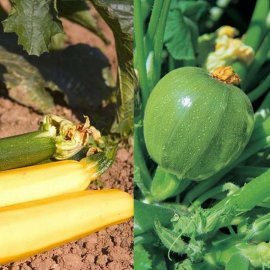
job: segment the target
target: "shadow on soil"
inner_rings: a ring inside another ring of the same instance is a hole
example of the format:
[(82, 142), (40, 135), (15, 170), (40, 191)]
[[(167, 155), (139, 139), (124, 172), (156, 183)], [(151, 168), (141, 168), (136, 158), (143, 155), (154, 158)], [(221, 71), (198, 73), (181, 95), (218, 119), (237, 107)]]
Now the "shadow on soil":
[[(63, 50), (53, 51), (49, 53), (45, 53), (39, 57), (27, 55), (22, 49), (22, 47), (17, 45), (17, 37), (12, 34), (4, 34), (0, 32), (0, 46), (2, 46), (8, 51), (22, 56), (32, 65), (37, 68), (39, 72), (49, 86), (51, 81), (58, 89), (50, 92), (54, 99), (55, 104), (64, 105), (70, 107), (79, 120), (84, 120), (83, 115), (88, 115), (96, 127), (107, 133), (110, 129), (115, 118), (116, 108), (112, 105), (102, 106), (103, 101), (109, 99), (112, 95), (114, 89), (107, 86), (103, 76), (104, 71), (109, 69), (109, 62), (105, 55), (98, 49), (85, 44), (81, 44), (69, 46)], [(0, 69), (0, 78), (3, 78), (3, 73), (6, 69)]]

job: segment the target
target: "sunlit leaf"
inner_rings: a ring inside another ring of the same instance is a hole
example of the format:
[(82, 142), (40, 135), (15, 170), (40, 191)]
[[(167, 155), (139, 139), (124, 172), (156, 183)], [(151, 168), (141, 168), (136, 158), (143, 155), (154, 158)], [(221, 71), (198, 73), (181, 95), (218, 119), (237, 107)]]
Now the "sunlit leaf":
[(181, 10), (184, 16), (185, 16), (193, 20), (194, 21), (199, 21), (204, 14), (207, 13), (207, 9), (209, 8), (209, 3), (205, 0), (194, 0), (192, 1), (179, 1), (179, 7)]
[(134, 250), (134, 270), (152, 270), (152, 263), (150, 257), (150, 255), (145, 249), (142, 245), (135, 245)]
[(162, 224), (164, 225), (169, 224), (171, 219), (174, 215), (177, 212), (171, 209), (170, 209), (168, 205), (165, 206), (161, 204), (148, 204), (135, 200), (135, 209), (134, 230), (134, 234), (137, 235), (145, 232), (149, 230), (154, 228), (154, 221), (157, 220)]
[(136, 78), (133, 66), (133, 0), (90, 0), (97, 10), (113, 31), (116, 46), (119, 69), (118, 68), (119, 107), (117, 113), (117, 118), (112, 128), (112, 132), (118, 132), (125, 136), (133, 130), (133, 115), (134, 101), (133, 103), (134, 90), (136, 86)]
[(31, 55), (39, 55), (43, 53), (48, 51), (48, 47), (51, 41), (52, 37), (57, 34), (62, 32), (62, 25), (60, 21), (57, 16), (57, 12), (55, 8), (53, 0), (11, 0), (12, 8), (7, 19), (3, 23), (5, 32), (15, 32), (18, 36), (18, 43)]
[(185, 253), (187, 247), (185, 243), (182, 239), (180, 234), (174, 231), (169, 229), (162, 226), (158, 220), (156, 220), (155, 223), (155, 229), (158, 235), (158, 236), (163, 244), (168, 250), (178, 253)]
[(189, 27), (185, 21), (184, 17), (180, 9), (176, 7), (172, 7), (169, 12), (165, 31), (164, 42), (168, 50), (174, 59), (181, 60), (191, 60), (195, 59), (195, 53), (192, 40), (192, 35)]
[(239, 253), (235, 253), (230, 259), (226, 266), (226, 270), (236, 270), (234, 269), (241, 270), (249, 270), (250, 268), (250, 264), (248, 258), (247, 258), (243, 255)]

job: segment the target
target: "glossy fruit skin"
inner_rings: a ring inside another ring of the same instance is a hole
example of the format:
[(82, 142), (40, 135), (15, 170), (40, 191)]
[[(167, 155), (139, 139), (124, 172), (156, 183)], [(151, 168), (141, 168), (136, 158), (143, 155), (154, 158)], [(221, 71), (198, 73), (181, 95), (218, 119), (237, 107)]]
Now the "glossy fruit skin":
[(119, 190), (91, 190), (69, 193), (45, 199), (25, 202), (11, 206), (0, 208), (0, 219), (5, 222), (0, 222), (0, 245), (1, 249), (0, 256), (0, 265), (24, 259), (28, 257), (61, 245), (68, 242), (73, 241), (109, 226), (121, 223), (126, 221), (133, 216), (133, 207), (134, 203), (133, 199), (129, 194)]
[(254, 115), (252, 106), (248, 98), (243, 91), (235, 86), (221, 82), (211, 77), (204, 69), (193, 67), (183, 67), (175, 70), (169, 73), (160, 80), (153, 90), (148, 100), (146, 107), (144, 121), (144, 134), (146, 146), (151, 158), (165, 170), (176, 175), (181, 179), (185, 178), (198, 181), (206, 179), (213, 175), (239, 156), (247, 144), (252, 132), (254, 124)]

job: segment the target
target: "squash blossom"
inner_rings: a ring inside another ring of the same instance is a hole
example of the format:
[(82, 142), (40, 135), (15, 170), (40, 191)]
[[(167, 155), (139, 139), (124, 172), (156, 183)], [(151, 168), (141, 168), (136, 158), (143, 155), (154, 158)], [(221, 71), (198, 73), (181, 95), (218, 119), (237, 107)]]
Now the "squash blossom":
[(220, 28), (216, 31), (217, 37), (215, 41), (215, 51), (210, 53), (206, 61), (206, 66), (207, 70), (211, 72), (217, 68), (223, 66), (227, 66), (232, 64), (236, 60), (240, 60), (248, 65), (252, 62), (254, 55), (253, 49), (249, 46), (245, 45), (241, 39), (234, 37), (238, 35), (238, 31), (234, 28), (229, 26), (224, 26)]

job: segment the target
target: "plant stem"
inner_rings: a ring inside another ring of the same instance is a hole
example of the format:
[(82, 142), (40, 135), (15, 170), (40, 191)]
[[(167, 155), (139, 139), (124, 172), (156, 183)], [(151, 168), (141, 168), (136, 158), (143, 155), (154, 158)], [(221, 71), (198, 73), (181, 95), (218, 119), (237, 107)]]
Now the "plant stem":
[[(199, 196), (208, 190), (216, 184), (220, 179), (223, 175), (220, 173), (219, 173), (204, 181), (196, 185), (194, 188), (187, 192), (186, 196), (184, 197), (183, 204), (190, 204)], [(220, 171), (223, 172), (223, 171), (224, 170)]]
[(150, 192), (150, 188), (152, 180), (151, 176), (146, 165), (144, 155), (143, 155), (139, 139), (139, 137), (137, 129), (135, 127), (134, 140), (134, 152), (135, 170), (137, 167), (140, 171), (140, 181), (138, 184), (138, 180), (136, 183), (145, 197), (149, 196)]
[(223, 185), (224, 184), (220, 185), (219, 185), (207, 191), (200, 196), (192, 203), (192, 207), (193, 209), (198, 207), (202, 205), (205, 201), (211, 198), (213, 198), (213, 196), (219, 195), (219, 194), (224, 192)]
[(257, 0), (255, 8), (252, 17), (251, 22), (245, 36), (244, 41), (245, 44), (252, 47), (255, 52), (256, 52), (262, 41), (264, 37), (266, 30), (266, 21), (267, 17), (270, 7), (270, 2), (267, 0)]
[[(255, 52), (256, 52), (260, 45), (265, 35), (266, 29), (267, 28), (266, 24), (266, 20), (268, 15), (270, 5), (268, 0), (257, 0), (256, 4), (251, 20), (250, 24), (245, 36), (244, 41), (245, 44), (252, 47), (254, 51)], [(240, 77), (243, 81), (245, 80), (247, 71), (247, 66), (243, 63), (240, 61), (236, 61), (232, 66), (234, 70)]]
[(259, 112), (259, 110), (268, 109), (269, 111), (270, 107), (270, 104), (269, 106), (270, 102), (270, 91), (266, 96), (265, 98), (261, 104), (258, 110)]
[[(215, 267), (214, 269), (226, 269), (224, 268), (220, 268), (221, 264), (229, 270), (236, 269), (246, 269), (244, 270), (253, 269), (265, 269), (264, 266), (268, 265), (269, 259), (269, 254), (270, 248), (269, 243), (263, 242), (258, 243), (260, 244), (249, 243), (240, 239), (237, 239), (237, 237), (231, 237), (212, 247), (212, 250), (204, 255), (204, 259), (211, 265)], [(227, 268), (230, 262), (233, 257), (235, 257), (234, 263), (230, 267)]]
[(145, 49), (147, 56), (146, 64), (147, 68), (147, 76), (148, 80), (149, 92), (153, 88), (155, 84), (153, 80), (154, 75), (155, 71), (154, 54), (154, 41), (158, 23), (162, 9), (163, 5), (163, 1), (154, 1), (153, 9), (152, 10), (149, 25), (148, 23), (148, 28), (145, 37)]
[(150, 0), (140, 0), (141, 4), (142, 16), (143, 22), (144, 24), (149, 15), (152, 9), (153, 4), (154, 0), (148, 1)]
[[(154, 85), (157, 83), (160, 78), (161, 68), (162, 53), (163, 47), (163, 42), (166, 24), (168, 14), (170, 6), (171, 0), (167, 0), (165, 1), (161, 1), (163, 4), (159, 20), (158, 19), (157, 30), (154, 39), (154, 65), (155, 71), (153, 75), (153, 79)], [(155, 1), (158, 2), (160, 2), (159, 1)]]
[(257, 177), (267, 171), (270, 168), (265, 167), (261, 167), (247, 166), (238, 166), (232, 170), (232, 173), (238, 175), (246, 177)]
[(254, 102), (256, 100), (266, 92), (270, 87), (270, 72), (266, 78), (265, 78), (261, 84), (248, 94), (249, 99), (250, 97), (251, 102)]
[(231, 219), (225, 215), (217, 221), (215, 219), (215, 229), (229, 225), (231, 220), (235, 215), (246, 212), (252, 209), (260, 203), (267, 199), (270, 195), (269, 184), (270, 186), (270, 169), (265, 172), (265, 173), (254, 179), (250, 182), (244, 185), (240, 190), (236, 192), (232, 195), (224, 199), (211, 208), (207, 219), (214, 220), (212, 216), (216, 216), (217, 212), (223, 212), (227, 210), (229, 211), (233, 210), (233, 213), (227, 213), (232, 215)]
[(183, 192), (189, 187), (192, 182), (191, 181), (187, 179), (183, 179), (182, 182), (181, 186), (178, 191), (179, 193), (179, 194)]
[(136, 60), (138, 64), (137, 71), (138, 69), (139, 76), (139, 80), (141, 88), (142, 109), (144, 113), (144, 111), (149, 94), (148, 84), (147, 77), (146, 68), (145, 63), (146, 65), (146, 59), (144, 45), (143, 21), (142, 18), (141, 1), (134, 1), (134, 34), (136, 46)]
[[(149, 39), (149, 40), (153, 41), (157, 28), (158, 23), (160, 19), (161, 9), (162, 11), (163, 3), (165, 1), (154, 1), (154, 3), (150, 20), (147, 32), (147, 36)], [(136, 3), (136, 0), (135, 1)]]
[(264, 64), (260, 70), (260, 71), (257, 75), (256, 73), (256, 78), (253, 79), (251, 83), (247, 86), (247, 90), (249, 91), (254, 89), (259, 86), (259, 85), (267, 76), (270, 72), (270, 63), (268, 60), (268, 62)]
[(270, 49), (270, 32), (269, 30), (265, 37), (257, 52), (253, 61), (250, 67), (248, 67), (247, 75), (243, 78), (241, 79), (243, 80), (242, 85), (243, 89), (247, 89), (249, 85), (258, 72), (259, 70), (266, 60), (266, 57), (265, 57)]

